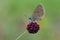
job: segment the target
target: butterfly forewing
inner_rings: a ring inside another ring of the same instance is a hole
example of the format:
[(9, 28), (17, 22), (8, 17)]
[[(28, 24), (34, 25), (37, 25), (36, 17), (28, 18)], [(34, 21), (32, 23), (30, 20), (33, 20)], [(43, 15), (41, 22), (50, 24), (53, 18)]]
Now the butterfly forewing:
[(32, 15), (32, 17), (36, 19), (37, 20), (42, 19), (44, 12), (44, 10), (42, 4), (39, 4), (34, 11)]

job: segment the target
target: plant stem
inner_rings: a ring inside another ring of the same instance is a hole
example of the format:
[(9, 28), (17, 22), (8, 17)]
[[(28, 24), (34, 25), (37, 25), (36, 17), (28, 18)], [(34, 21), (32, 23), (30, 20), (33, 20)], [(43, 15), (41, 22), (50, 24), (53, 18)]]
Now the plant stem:
[(23, 36), (26, 32), (25, 30), (23, 33), (19, 35), (16, 39), (17, 40)]

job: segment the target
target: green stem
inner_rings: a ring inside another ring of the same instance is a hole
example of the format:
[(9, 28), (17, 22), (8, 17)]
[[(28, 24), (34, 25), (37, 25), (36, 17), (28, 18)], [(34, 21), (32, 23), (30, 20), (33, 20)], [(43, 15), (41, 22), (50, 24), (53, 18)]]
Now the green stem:
[(17, 40), (23, 36), (26, 32), (25, 30), (21, 35), (20, 35), (15, 39)]

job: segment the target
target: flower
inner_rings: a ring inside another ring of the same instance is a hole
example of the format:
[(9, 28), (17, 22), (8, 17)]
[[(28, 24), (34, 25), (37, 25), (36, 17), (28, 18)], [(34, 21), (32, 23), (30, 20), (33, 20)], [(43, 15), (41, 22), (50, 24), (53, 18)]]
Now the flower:
[(33, 34), (38, 32), (39, 28), (39, 24), (38, 26), (37, 22), (31, 22), (28, 24), (27, 25), (26, 29), (27, 29), (29, 33), (33, 33)]

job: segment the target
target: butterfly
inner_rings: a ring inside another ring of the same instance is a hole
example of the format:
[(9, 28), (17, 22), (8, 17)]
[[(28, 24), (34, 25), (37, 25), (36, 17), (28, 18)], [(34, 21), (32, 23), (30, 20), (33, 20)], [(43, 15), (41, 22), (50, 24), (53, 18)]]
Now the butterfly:
[(42, 20), (44, 16), (44, 12), (45, 12), (44, 8), (42, 4), (39, 4), (35, 9), (31, 17), (29, 17), (30, 22), (31, 21)]

